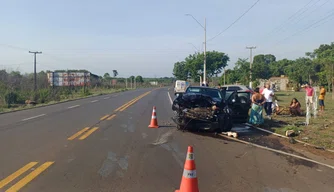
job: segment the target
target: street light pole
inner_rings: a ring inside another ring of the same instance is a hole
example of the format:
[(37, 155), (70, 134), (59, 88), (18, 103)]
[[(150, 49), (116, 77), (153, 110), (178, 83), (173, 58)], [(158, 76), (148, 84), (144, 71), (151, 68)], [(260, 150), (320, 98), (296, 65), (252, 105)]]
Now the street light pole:
[(204, 30), (204, 64), (203, 69), (204, 67), (203, 72), (203, 82), (207, 83), (206, 80), (207, 80), (206, 77), (206, 17), (204, 21), (204, 27), (193, 15), (189, 14), (186, 14), (186, 16), (191, 16)]

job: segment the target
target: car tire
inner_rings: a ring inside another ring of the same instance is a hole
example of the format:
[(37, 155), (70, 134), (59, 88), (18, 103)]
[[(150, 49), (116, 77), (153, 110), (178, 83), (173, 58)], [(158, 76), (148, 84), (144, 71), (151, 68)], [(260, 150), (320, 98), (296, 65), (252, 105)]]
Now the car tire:
[(218, 126), (218, 130), (216, 131), (223, 132), (227, 132), (231, 130), (233, 126), (233, 124), (231, 116), (225, 115), (223, 115), (219, 117)]

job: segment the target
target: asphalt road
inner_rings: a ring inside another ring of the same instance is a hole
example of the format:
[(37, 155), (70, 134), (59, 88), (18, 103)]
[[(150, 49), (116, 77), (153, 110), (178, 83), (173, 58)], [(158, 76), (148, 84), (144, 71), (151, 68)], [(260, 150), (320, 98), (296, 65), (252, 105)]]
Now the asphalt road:
[[(234, 191), (274, 192), (311, 191), (333, 191), (334, 170), (328, 168), (239, 143), (191, 133), (177, 131), (169, 119), (172, 115), (170, 100), (167, 93), (167, 87), (158, 89), (143, 89), (69, 102), (47, 107), (0, 115), (0, 191), (49, 192), (156, 192), (173, 191), (179, 187), (187, 148), (188, 144), (194, 146), (196, 164), (200, 190), (213, 192)], [(156, 129), (148, 128), (153, 106), (157, 108), (158, 124), (163, 127)], [(131, 101), (128, 105), (123, 105)]]

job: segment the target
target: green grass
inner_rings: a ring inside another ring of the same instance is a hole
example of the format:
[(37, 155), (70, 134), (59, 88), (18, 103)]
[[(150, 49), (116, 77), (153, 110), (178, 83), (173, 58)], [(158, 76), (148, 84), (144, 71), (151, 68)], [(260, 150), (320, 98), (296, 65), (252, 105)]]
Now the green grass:
[[(322, 115), (318, 112), (316, 119), (312, 116), (310, 120), (310, 124), (307, 126), (301, 124), (307, 121), (305, 116), (296, 117), (279, 115), (273, 116), (273, 120), (265, 120), (264, 128), (268, 129), (274, 132), (284, 135), (286, 130), (294, 130), (301, 133), (295, 138), (313, 144), (317, 145), (334, 150), (334, 103), (331, 97), (331, 93), (327, 93), (325, 100), (325, 111)], [(305, 97), (305, 92), (277, 92), (276, 94), (278, 101), (279, 107), (289, 107), (292, 98), (297, 98), (301, 104), (303, 112), (306, 110)], [(317, 110), (319, 110), (319, 104)]]

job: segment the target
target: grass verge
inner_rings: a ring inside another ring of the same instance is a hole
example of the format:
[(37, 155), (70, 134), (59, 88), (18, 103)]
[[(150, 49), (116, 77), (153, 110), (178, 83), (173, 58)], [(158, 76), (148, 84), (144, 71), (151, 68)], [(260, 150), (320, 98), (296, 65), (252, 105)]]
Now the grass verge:
[[(334, 103), (332, 99), (330, 94), (327, 94), (325, 100), (325, 111), (322, 113), (318, 112), (317, 116), (313, 116), (313, 112), (308, 126), (305, 125), (306, 120), (306, 116), (300, 116), (296, 117), (285, 115), (274, 115), (272, 120), (265, 119), (265, 124), (264, 122), (263, 128), (279, 134), (285, 135), (285, 131), (289, 130), (293, 130), (298, 133), (299, 133), (296, 137), (296, 139), (312, 144), (323, 147), (327, 149), (334, 149)], [(277, 92), (276, 94), (280, 107), (288, 108), (292, 99), (297, 98), (301, 104), (303, 112), (306, 108), (305, 99), (305, 92)], [(319, 110), (319, 105), (316, 109)]]

